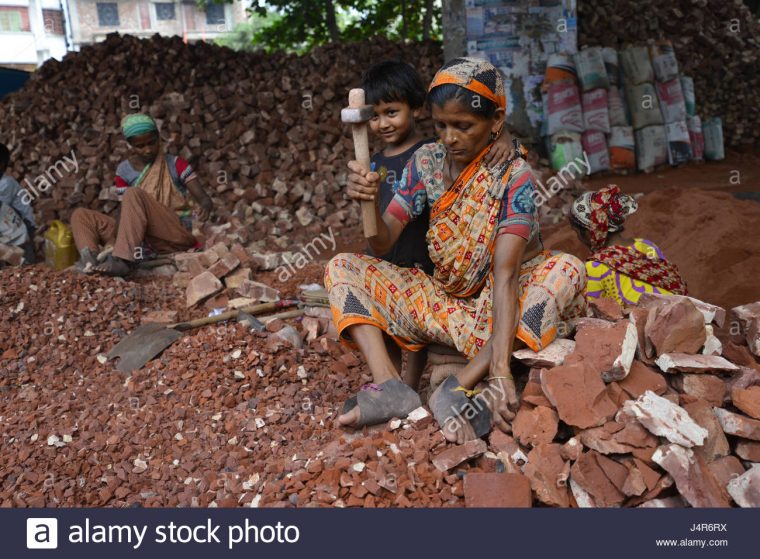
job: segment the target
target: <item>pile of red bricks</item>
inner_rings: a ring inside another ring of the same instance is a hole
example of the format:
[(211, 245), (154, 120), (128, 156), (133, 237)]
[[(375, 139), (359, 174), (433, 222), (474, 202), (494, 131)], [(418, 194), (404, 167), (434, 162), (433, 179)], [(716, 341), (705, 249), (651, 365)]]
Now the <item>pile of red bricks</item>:
[[(0, 101), (0, 119), (3, 123), (4, 140), (12, 150), (11, 174), (24, 186), (40, 187), (32, 202), (40, 224), (59, 218), (67, 221), (73, 208), (66, 202), (74, 191), (83, 193), (85, 206), (110, 212), (117, 205), (101, 191), (112, 183), (117, 165), (129, 150), (118, 129), (123, 114), (146, 111), (158, 120), (167, 151), (187, 158), (214, 199), (216, 212), (245, 246), (256, 240), (284, 249), (288, 233), (297, 229), (359, 223), (359, 208), (344, 197), (346, 162), (354, 156), (350, 128), (340, 122), (340, 109), (346, 105), (348, 89), (359, 86), (361, 74), (369, 63), (395, 57), (414, 63), (424, 80), (429, 80), (442, 62), (440, 42), (399, 44), (382, 39), (317, 47), (304, 56), (238, 52), (204, 43), (184, 44), (181, 39), (156, 36), (146, 40), (112, 34), (106, 40), (66, 56), (62, 63), (52, 59), (36, 72), (23, 89)], [(76, 159), (78, 172), (65, 159)], [(429, 121), (423, 127), (430, 133)]]
[(280, 257), (279, 254), (269, 255), (252, 254), (240, 244), (235, 244), (229, 249), (226, 244), (219, 242), (202, 252), (188, 252), (175, 254), (173, 258), (178, 271), (172, 276), (174, 285), (186, 290), (186, 307), (192, 307), (213, 297), (208, 304), (213, 308), (239, 308), (259, 302), (271, 302), (279, 300), (279, 291), (269, 286), (253, 280), (253, 271), (273, 269)]

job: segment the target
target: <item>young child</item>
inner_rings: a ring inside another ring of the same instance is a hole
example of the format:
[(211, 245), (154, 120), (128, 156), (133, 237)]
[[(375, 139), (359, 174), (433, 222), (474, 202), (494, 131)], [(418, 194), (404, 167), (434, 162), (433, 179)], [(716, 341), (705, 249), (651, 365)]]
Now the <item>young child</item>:
[[(190, 195), (198, 205), (197, 216), (202, 221), (208, 220), (213, 203), (201, 186), (192, 168), (181, 158), (165, 153), (155, 121), (149, 115), (133, 114), (125, 117), (122, 122), (122, 132), (131, 149), (130, 157), (117, 167), (114, 190), (122, 202), (117, 218), (90, 209), (79, 208), (73, 212), (71, 220), (73, 236), (80, 254), (79, 270), (86, 271), (92, 266), (97, 273), (115, 276), (123, 276), (129, 273), (135, 262), (141, 258), (145, 247), (156, 253), (180, 251), (192, 248), (198, 243), (192, 234)], [(101, 245), (113, 245), (113, 252), (104, 263), (98, 264), (95, 257)]]
[(10, 149), (4, 144), (0, 143), (0, 243), (19, 247), (24, 250), (24, 263), (33, 263), (37, 260), (34, 253), (33, 238), (36, 228), (32, 206), (24, 201), (24, 191), (16, 180), (5, 174), (10, 163)]
[[(382, 214), (393, 199), (395, 183), (401, 179), (405, 166), (416, 150), (425, 144), (435, 142), (436, 138), (425, 138), (415, 124), (421, 116), (426, 98), (426, 87), (414, 68), (405, 62), (394, 60), (386, 60), (378, 63), (369, 68), (362, 77), (362, 87), (365, 92), (366, 102), (374, 106), (375, 115), (370, 121), (370, 130), (385, 143), (385, 148), (371, 157), (373, 169), (381, 175), (379, 207)], [(416, 267), (429, 275), (433, 275), (434, 265), (428, 253), (426, 236), (429, 225), (429, 210), (427, 207), (420, 216), (407, 225), (396, 244), (388, 254), (374, 256), (406, 268)], [(418, 352), (406, 352), (407, 367), (403, 374), (404, 382), (416, 389), (427, 359), (426, 349)], [(504, 129), (499, 139), (486, 156), (486, 164), (497, 165), (505, 162), (512, 153), (511, 136)], [(389, 341), (387, 345), (397, 370), (401, 371), (402, 352), (395, 343)], [(373, 254), (368, 248), (367, 253)]]

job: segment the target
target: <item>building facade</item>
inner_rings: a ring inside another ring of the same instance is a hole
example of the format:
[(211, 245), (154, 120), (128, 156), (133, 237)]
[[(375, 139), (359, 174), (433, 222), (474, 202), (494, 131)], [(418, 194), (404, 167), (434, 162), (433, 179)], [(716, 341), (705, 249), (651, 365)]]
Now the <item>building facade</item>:
[(246, 8), (251, 0), (236, 0), (231, 4), (216, 4), (210, 1), (205, 11), (198, 7), (194, 0), (0, 0), (0, 66), (32, 70), (52, 57), (60, 60), (69, 51), (103, 40), (107, 34), (114, 32), (142, 37), (148, 37), (155, 34), (183, 37), (186, 41), (212, 41), (247, 19)]
[(142, 37), (148, 37), (156, 33), (168, 36), (178, 35), (189, 41), (210, 41), (233, 29), (236, 24), (246, 20), (245, 8), (248, 2), (237, 0), (232, 4), (216, 4), (210, 1), (206, 11), (201, 10), (194, 0), (166, 0), (162, 1), (142, 0), (68, 0), (71, 14), (71, 23), (74, 49), (103, 40), (107, 34), (114, 32)]
[(35, 68), (51, 57), (62, 58), (68, 50), (65, 20), (66, 0), (0, 0), (0, 66), (30, 70)]

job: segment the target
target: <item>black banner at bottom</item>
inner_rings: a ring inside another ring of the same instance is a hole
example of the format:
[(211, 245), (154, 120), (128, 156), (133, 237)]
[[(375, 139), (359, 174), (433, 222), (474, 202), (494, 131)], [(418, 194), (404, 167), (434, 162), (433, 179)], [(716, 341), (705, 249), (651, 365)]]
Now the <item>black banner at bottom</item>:
[(545, 556), (558, 553), (563, 557), (635, 557), (639, 558), (674, 557), (748, 557), (757, 556), (760, 514), (757, 509), (601, 509), (587, 510), (529, 509), (418, 509), (414, 510), (266, 509), (0, 509), (3, 540), (2, 557), (72, 557), (81, 558), (162, 557), (179, 553), (184, 558), (232, 557), (303, 558), (305, 554), (360, 559), (422, 557), (447, 558)]

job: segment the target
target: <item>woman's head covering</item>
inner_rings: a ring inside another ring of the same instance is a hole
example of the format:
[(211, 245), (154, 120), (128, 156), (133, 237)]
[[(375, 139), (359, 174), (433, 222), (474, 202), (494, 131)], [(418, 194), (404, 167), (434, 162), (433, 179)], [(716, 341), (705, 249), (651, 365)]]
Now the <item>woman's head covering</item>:
[(121, 125), (122, 132), (126, 139), (152, 132), (157, 132), (158, 130), (155, 120), (151, 116), (140, 113), (136, 113), (125, 116), (122, 120)]
[(506, 108), (506, 102), (503, 78), (500, 73), (492, 64), (485, 60), (477, 58), (456, 58), (443, 65), (433, 78), (428, 91), (440, 85), (449, 84), (457, 85), (482, 96), (496, 104), (500, 108)]
[(597, 192), (587, 192), (583, 194), (574, 201), (571, 208), (571, 221), (576, 225), (590, 231), (592, 250), (597, 251), (603, 246), (609, 233), (613, 233), (621, 230), (626, 217), (635, 212), (638, 207), (637, 202), (632, 197), (622, 193), (616, 185), (610, 185)]

